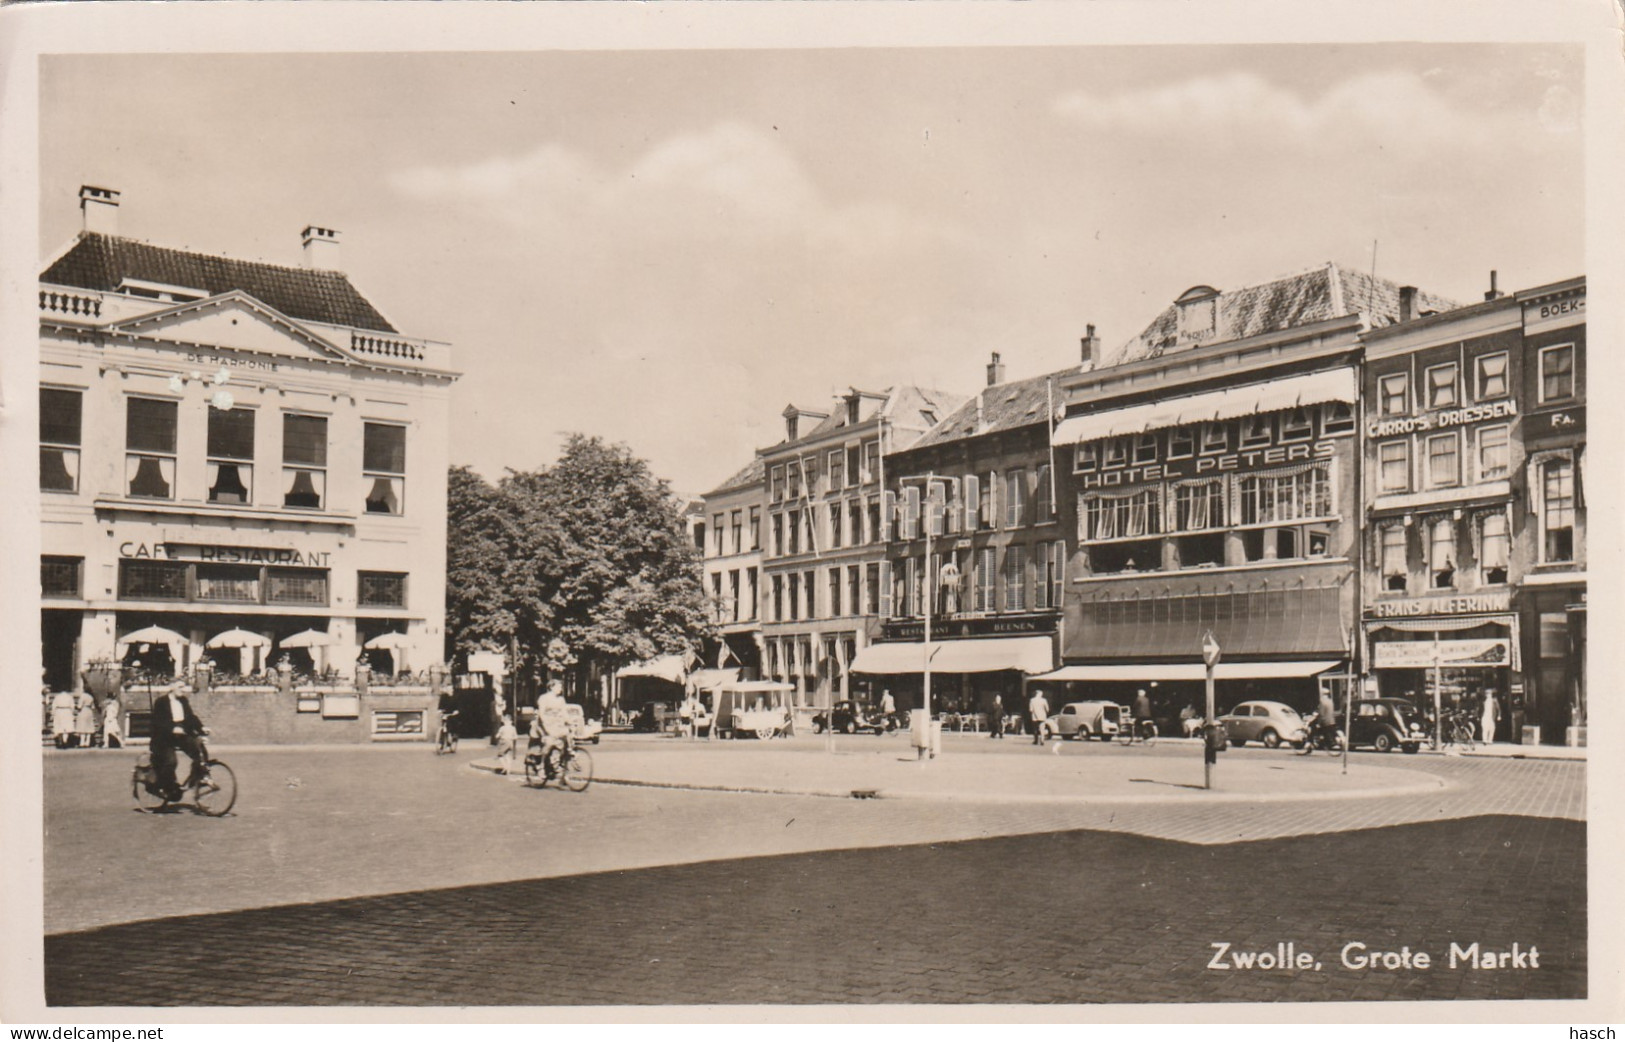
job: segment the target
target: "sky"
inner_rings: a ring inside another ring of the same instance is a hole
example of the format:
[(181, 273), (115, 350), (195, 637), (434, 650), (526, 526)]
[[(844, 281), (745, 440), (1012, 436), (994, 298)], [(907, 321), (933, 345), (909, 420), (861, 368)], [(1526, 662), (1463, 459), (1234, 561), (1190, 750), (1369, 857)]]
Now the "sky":
[(41, 264), (79, 232), (78, 186), (89, 183), (121, 190), (120, 233), (170, 246), (298, 265), (300, 229), (311, 222), (341, 231), (341, 268), (403, 334), (451, 342), (455, 369), (451, 458), (490, 477), (550, 463), (568, 431), (624, 442), (680, 491), (698, 494), (720, 483), (781, 436), (784, 405), (821, 406), (842, 390), (912, 383), (968, 394), (984, 384), (989, 351), (1001, 353), (1010, 380), (1072, 366), (1088, 323), (1110, 348), (1131, 337), (1190, 285), (1236, 288), (1334, 261), (1467, 303), (1481, 298), (1493, 268), (1507, 290), (1583, 274), (1583, 66), (1577, 46), (1373, 44), (368, 54), (53, 56), (41, 60)]

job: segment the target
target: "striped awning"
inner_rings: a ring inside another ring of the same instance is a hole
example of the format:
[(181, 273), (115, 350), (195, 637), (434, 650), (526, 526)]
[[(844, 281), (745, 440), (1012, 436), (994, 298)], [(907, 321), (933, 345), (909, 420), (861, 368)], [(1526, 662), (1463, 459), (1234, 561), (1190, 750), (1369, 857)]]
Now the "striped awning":
[(1051, 439), (1054, 444), (1075, 444), (1181, 425), (1215, 421), (1334, 401), (1355, 403), (1358, 386), (1353, 368), (1342, 368), (1288, 377), (1260, 384), (1252, 384), (1066, 418), (1057, 426)]
[[(1205, 681), (1205, 666), (1200, 662), (1180, 663), (1111, 664), (1103, 665), (1073, 665), (1031, 678), (1032, 682), (1099, 681), (1137, 682), (1142, 681)], [(1341, 662), (1332, 660), (1277, 662), (1220, 662), (1214, 669), (1215, 680), (1300, 678), (1315, 676), (1337, 667)]]
[[(1031, 674), (1050, 670), (1054, 664), (1053, 642), (1049, 637), (1030, 636), (933, 641), (931, 645), (931, 668), (934, 673), (969, 673), (1016, 671)], [(901, 674), (924, 673), (925, 648), (922, 642), (896, 642), (871, 645), (860, 650), (850, 667), (850, 672), (876, 674)]]

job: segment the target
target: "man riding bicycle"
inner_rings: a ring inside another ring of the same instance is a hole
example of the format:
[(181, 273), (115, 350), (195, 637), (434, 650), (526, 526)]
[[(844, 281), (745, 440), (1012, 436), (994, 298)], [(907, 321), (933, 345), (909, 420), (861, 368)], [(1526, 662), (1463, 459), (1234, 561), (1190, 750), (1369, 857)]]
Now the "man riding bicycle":
[(555, 680), (549, 682), (546, 690), (538, 699), (529, 734), (528, 755), (539, 756), (546, 778), (551, 778), (555, 771), (554, 751), (562, 754), (568, 750), (570, 735), (562, 682)]
[(1150, 699), (1145, 689), (1138, 689), (1132, 706), (1134, 737), (1141, 737), (1150, 735), (1154, 724)]
[(1337, 717), (1335, 705), (1329, 693), (1324, 690), (1320, 693), (1318, 708), (1309, 725), (1309, 742), (1311, 746), (1317, 738), (1324, 734), (1334, 734), (1337, 727)]
[(193, 710), (183, 690), (176, 689), (153, 700), (151, 713), (152, 729), (149, 750), (151, 763), (156, 773), (156, 788), (160, 795), (169, 802), (180, 802), (183, 794), (177, 780), (178, 750), (185, 752), (192, 762), (188, 773), (204, 772), (197, 782), (203, 787), (211, 784), (203, 767), (204, 756), (201, 745), (201, 737), (210, 733)]

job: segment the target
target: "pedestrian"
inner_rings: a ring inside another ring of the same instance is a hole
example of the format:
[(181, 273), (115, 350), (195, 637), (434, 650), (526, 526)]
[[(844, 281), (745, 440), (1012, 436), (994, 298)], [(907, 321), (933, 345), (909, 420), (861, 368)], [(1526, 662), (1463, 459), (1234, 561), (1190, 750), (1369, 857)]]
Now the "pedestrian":
[(1498, 722), (1501, 717), (1500, 706), (1492, 691), (1485, 690), (1481, 720), (1481, 738), (1486, 745), (1494, 742)]
[(694, 691), (688, 690), (679, 706), (678, 714), (679, 718), (679, 734), (683, 737), (694, 738), (693, 722), (694, 716)]
[(883, 689), (880, 704), (880, 713), (892, 729), (897, 726), (895, 701), (889, 689)]
[(990, 738), (1001, 739), (1005, 738), (1004, 707), (1001, 694), (995, 692), (992, 697), (989, 714), (990, 724)]
[(123, 747), (122, 737), (121, 704), (116, 693), (103, 702), (102, 713), (103, 745), (109, 749)]
[(74, 698), (75, 717), (74, 728), (80, 748), (91, 748), (97, 730), (96, 723), (94, 698), (87, 692), (80, 691)]
[(1035, 745), (1042, 745), (1047, 738), (1049, 705), (1041, 689), (1036, 688), (1029, 702), (1028, 711), (1033, 728)]
[(55, 746), (60, 749), (68, 748), (75, 724), (75, 701), (72, 692), (60, 691), (51, 698), (51, 724)]
[(507, 775), (512, 770), (517, 738), (517, 731), (511, 717), (505, 713), (501, 717), (501, 723), (496, 734), (498, 774)]

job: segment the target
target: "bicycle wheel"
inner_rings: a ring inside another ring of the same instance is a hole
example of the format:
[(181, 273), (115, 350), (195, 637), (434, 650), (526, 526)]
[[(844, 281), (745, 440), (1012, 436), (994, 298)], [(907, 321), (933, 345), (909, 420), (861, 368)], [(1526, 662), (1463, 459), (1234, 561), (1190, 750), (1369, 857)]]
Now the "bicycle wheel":
[(1158, 734), (1158, 729), (1154, 723), (1147, 723), (1144, 727), (1142, 735), (1142, 740), (1146, 746), (1153, 746), (1157, 740)]
[(153, 787), (156, 782), (156, 772), (149, 764), (139, 763), (132, 772), (132, 790), (134, 798), (141, 810), (151, 812), (160, 809), (168, 803)]
[(219, 817), (230, 812), (237, 797), (237, 785), (233, 770), (222, 761), (210, 760), (205, 765), (207, 772), (206, 779), (193, 788), (197, 809), (205, 815)]
[(527, 755), (525, 759), (525, 769), (526, 785), (533, 787), (538, 787), (543, 783), (541, 779), (541, 762), (539, 757), (534, 755)]
[(593, 762), (589, 753), (581, 749), (576, 749), (563, 766), (563, 783), (571, 792), (583, 792), (591, 783), (593, 772)]

